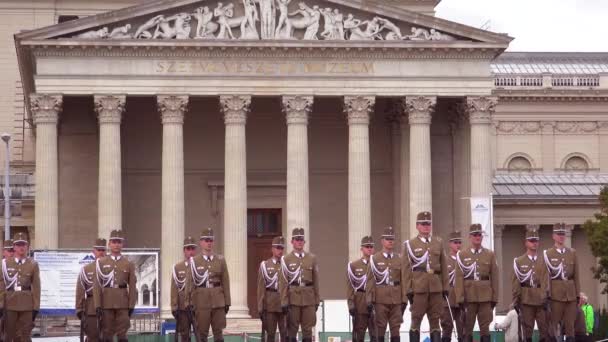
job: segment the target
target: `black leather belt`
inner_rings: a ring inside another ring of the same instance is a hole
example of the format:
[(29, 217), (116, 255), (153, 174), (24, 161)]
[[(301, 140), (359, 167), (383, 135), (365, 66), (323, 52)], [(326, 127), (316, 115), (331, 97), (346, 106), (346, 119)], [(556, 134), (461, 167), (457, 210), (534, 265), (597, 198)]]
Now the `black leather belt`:
[(442, 272), (436, 271), (432, 269), (427, 270), (426, 267), (418, 267), (413, 269), (414, 272), (428, 273), (431, 274), (439, 274)]
[(476, 281), (490, 280), (490, 277), (488, 276), (480, 276), (477, 280), (471, 277), (472, 278), (465, 278), (465, 280)]
[(526, 283), (520, 283), (521, 288), (522, 287), (529, 288), (540, 288), (540, 285), (538, 284), (534, 284), (534, 286), (530, 285), (532, 284)]
[(367, 292), (363, 289), (359, 289), (355, 291), (358, 292), (364, 293)]
[(209, 282), (202, 285), (198, 286), (200, 288), (214, 288), (221, 287), (221, 282)]
[(278, 292), (278, 290), (276, 289), (270, 288), (266, 288), (266, 291), (271, 292)]
[(26, 291), (30, 291), (31, 289), (31, 287), (19, 286), (14, 286), (10, 288), (6, 291), (13, 292)]
[(388, 284), (379, 284), (376, 286), (398, 286), (400, 285), (400, 281), (396, 281)]
[(107, 286), (104, 288), (114, 288), (125, 289), (127, 288), (127, 284), (119, 284), (121, 285)]

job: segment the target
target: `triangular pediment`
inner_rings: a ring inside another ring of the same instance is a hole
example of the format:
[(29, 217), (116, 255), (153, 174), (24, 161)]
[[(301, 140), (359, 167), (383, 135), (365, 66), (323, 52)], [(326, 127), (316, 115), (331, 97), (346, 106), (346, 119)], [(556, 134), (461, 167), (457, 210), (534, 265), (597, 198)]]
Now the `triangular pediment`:
[(156, 41), (185, 40), (197, 41), (216, 40), (252, 41), (259, 40), (379, 41), (392, 41), (416, 44), (431, 43), (436, 44), (462, 42), (491, 44), (495, 47), (507, 47), (512, 38), (508, 36), (478, 29), (446, 20), (396, 7), (385, 1), (347, 0), (245, 0), (220, 1), (213, 0), (160, 0), (143, 4), (22, 33), (16, 35), (17, 41), (34, 40), (109, 40), (120, 44), (130, 41), (152, 40)]

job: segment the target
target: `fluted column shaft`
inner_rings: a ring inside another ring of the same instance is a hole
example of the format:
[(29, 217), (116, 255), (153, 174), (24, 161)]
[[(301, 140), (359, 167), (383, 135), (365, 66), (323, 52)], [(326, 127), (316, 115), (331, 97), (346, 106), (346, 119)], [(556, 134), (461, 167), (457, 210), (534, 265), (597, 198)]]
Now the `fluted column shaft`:
[(121, 120), (124, 112), (126, 100), (126, 96), (119, 96), (110, 95), (106, 96), (94, 96), (95, 109), (97, 113), (99, 122), (99, 161), (98, 196), (98, 236), (104, 238), (108, 238), (112, 229), (122, 229), (122, 190), (121, 179), (122, 175), (121, 170)]
[(305, 239), (310, 249), (309, 204), (309, 174), (308, 151), (308, 121), (314, 100), (312, 96), (284, 96), (282, 99), (283, 110), (286, 116), (286, 120), (288, 128), (287, 147), (287, 200), (286, 204), (287, 208), (287, 241), (291, 240), (292, 229), (298, 227), (304, 228), (305, 232)]
[[(189, 100), (188, 96), (157, 96), (157, 103), (163, 128), (162, 155), (162, 183), (161, 232), (161, 241), (162, 289), (170, 289), (172, 278), (172, 269), (174, 264), (183, 258), (182, 245), (185, 232), (184, 160), (183, 139), (183, 124)], [(161, 312), (163, 317), (171, 316), (170, 297), (165, 290), (162, 295)]]
[(467, 107), (471, 129), (471, 171), (471, 197), (482, 196), (486, 197), (490, 195), (493, 175), (491, 149), (491, 127), (492, 117), (497, 102), (496, 98), (486, 97), (477, 97), (473, 98), (467, 98)]
[(249, 317), (247, 298), (247, 179), (246, 152), (246, 137), (245, 124), (250, 109), (251, 97), (238, 95), (220, 96), (220, 106), (224, 116), (225, 128), (225, 175), (224, 208), (224, 251), (231, 280), (231, 293), (232, 307), (230, 313), (230, 317)]
[(61, 95), (31, 94), (30, 99), (31, 110), (36, 130), (36, 172), (35, 179), (36, 185), (35, 208), (36, 248), (41, 249), (58, 249), (58, 201), (58, 145), (57, 126), (59, 115), (62, 109), (63, 99)]
[[(409, 192), (410, 196), (409, 225), (409, 231), (411, 237), (417, 234), (415, 222), (417, 213), (424, 211), (432, 211), (432, 188), (431, 165), (431, 151), (430, 128), (431, 121), (436, 102), (436, 97), (407, 97), (404, 102), (405, 108), (408, 118), (410, 129), (409, 163), (410, 167)], [(407, 239), (407, 236), (403, 236), (402, 239)]]
[(360, 244), (362, 236), (371, 235), (371, 199), (370, 174), (369, 129), (370, 115), (374, 109), (375, 97), (353, 96), (346, 96), (344, 100), (344, 110), (348, 118), (349, 132), (348, 187), (348, 225), (349, 247), (349, 261), (360, 257)]

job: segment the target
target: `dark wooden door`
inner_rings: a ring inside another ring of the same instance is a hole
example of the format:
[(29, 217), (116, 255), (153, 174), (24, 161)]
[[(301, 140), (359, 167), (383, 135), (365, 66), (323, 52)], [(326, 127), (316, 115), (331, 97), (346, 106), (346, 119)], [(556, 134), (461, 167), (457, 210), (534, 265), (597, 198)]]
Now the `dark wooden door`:
[(248, 240), (247, 261), (248, 277), (247, 281), (248, 289), (248, 303), (250, 314), (253, 318), (259, 318), (257, 307), (257, 279), (260, 262), (271, 257), (271, 244), (274, 237), (281, 235), (281, 209), (248, 209)]

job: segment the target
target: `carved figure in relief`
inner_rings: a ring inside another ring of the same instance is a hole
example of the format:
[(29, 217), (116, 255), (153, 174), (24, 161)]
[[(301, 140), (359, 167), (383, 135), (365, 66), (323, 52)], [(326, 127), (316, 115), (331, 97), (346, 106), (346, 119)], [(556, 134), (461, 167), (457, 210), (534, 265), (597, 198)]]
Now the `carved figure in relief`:
[(109, 34), (109, 30), (107, 27), (103, 27), (103, 28), (96, 30), (89, 31), (76, 35), (75, 38), (86, 39), (100, 39), (107, 38)]
[(429, 31), (423, 28), (413, 27), (411, 29), (412, 34), (406, 37), (407, 39), (414, 40), (430, 40), (430, 35)]
[(340, 40), (344, 40), (345, 38), (344, 25), (344, 20), (343, 15), (344, 14), (340, 13), (339, 9), (334, 9), (334, 13), (333, 17), (335, 22), (336, 29), (338, 34), (338, 39)]
[(214, 38), (214, 34), (220, 26), (218, 24), (212, 21), (214, 14), (210, 10), (208, 6), (204, 6), (196, 9), (195, 13), (192, 14), (197, 21), (197, 28), (195, 34), (195, 38), (205, 39), (210, 38)]
[(165, 19), (164, 15), (159, 15), (150, 19), (145, 23), (143, 24), (138, 28), (133, 36), (134, 38), (139, 39), (139, 38), (146, 39), (152, 38), (153, 35), (149, 30), (159, 25), (159, 23)]
[[(381, 29), (377, 16), (370, 21), (360, 21), (359, 19), (355, 19), (352, 14), (348, 14), (347, 18), (344, 22), (344, 28), (350, 31), (349, 40), (368, 40), (383, 39), (379, 33)], [(361, 30), (361, 25), (367, 25), (365, 30)]]
[(452, 36), (444, 34), (434, 29), (431, 29), (429, 39), (432, 40), (455, 40)]
[(321, 14), (319, 10), (319, 6), (316, 5), (311, 8), (304, 3), (302, 1), (299, 5), (300, 10), (296, 11), (294, 15), (298, 13), (302, 14), (306, 20), (301, 23), (305, 26), (300, 28), (300, 23), (296, 23), (294, 19), (292, 22), (292, 27), (297, 29), (302, 28), (306, 28), (303, 39), (306, 40), (318, 40), (317, 35), (319, 28), (320, 24), (320, 20)]
[(387, 19), (381, 18), (377, 18), (378, 22), (382, 25), (380, 29), (380, 31), (381, 31), (385, 29), (389, 31), (385, 36), (385, 40), (402, 40), (403, 38), (401, 31), (396, 25)]
[(130, 24), (126, 24), (126, 25), (114, 28), (111, 32), (108, 37), (110, 39), (128, 39), (132, 38), (132, 35), (128, 33), (131, 29), (132, 26)]
[(273, 39), (275, 35), (275, 25), (276, 11), (276, 7), (273, 0), (254, 0), (259, 4), (260, 8), (261, 24), (261, 39)]
[(332, 10), (331, 8), (320, 9), (320, 13), (323, 15), (324, 21), (324, 29), (320, 36), (327, 40), (334, 40), (338, 38), (337, 28), (336, 25)]
[[(280, 33), (283, 31), (287, 32), (291, 32), (291, 26), (287, 27), (289, 23), (288, 20), (288, 5), (293, 0), (276, 0), (276, 4), (279, 10), (279, 17), (277, 25), (275, 32), (275, 38), (290, 38), (285, 36), (285, 35)], [(286, 26), (285, 30), (283, 30), (283, 26)]]
[[(285, 38), (289, 39), (293, 38), (293, 31), (296, 29), (306, 29), (307, 31), (310, 26), (314, 24), (313, 22), (312, 13), (310, 12), (314, 11), (301, 1), (298, 5), (299, 9), (293, 12), (288, 14), (289, 17), (293, 17), (299, 14), (303, 17), (297, 18), (287, 18), (288, 24), (286, 25), (289, 29), (289, 32), (284, 32)], [(318, 20), (317, 22), (317, 31), (318, 29)]]
[(240, 23), (241, 35), (240, 39), (259, 39), (259, 36), (255, 22), (260, 21), (258, 12), (254, 0), (243, 0), (243, 4), (245, 12), (244, 20)]
[[(160, 20), (152, 37), (152, 39), (159, 39), (157, 38), (166, 39), (189, 39), (190, 37), (191, 28), (190, 24), (191, 18), (190, 14), (184, 13), (180, 13), (170, 17)], [(170, 25), (173, 21), (173, 26)]]
[(235, 39), (235, 38), (232, 32), (232, 27), (237, 27), (241, 24), (242, 19), (235, 25), (232, 17), (234, 13), (233, 9), (234, 5), (233, 4), (229, 4), (225, 6), (219, 1), (217, 6), (214, 10), (214, 16), (218, 18), (218, 22), (220, 30), (216, 38), (221, 39)]

